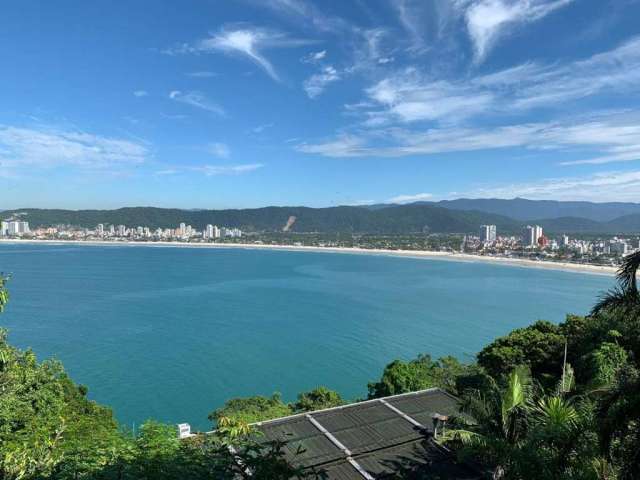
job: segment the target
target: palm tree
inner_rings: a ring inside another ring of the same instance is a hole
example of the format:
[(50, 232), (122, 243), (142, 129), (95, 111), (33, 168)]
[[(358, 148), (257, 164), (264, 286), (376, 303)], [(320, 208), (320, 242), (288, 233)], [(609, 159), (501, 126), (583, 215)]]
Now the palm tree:
[[(636, 366), (630, 365), (624, 366), (617, 374), (616, 382), (605, 394), (599, 408), (601, 445), (604, 453), (612, 458), (612, 446), (617, 444), (618, 456), (622, 456), (622, 467), (621, 478), (640, 478), (640, 372), (637, 367), (640, 358), (636, 358)], [(592, 309), (592, 315), (597, 315), (606, 311), (611, 311), (622, 316), (628, 322), (636, 322), (640, 316), (640, 294), (637, 283), (637, 273), (640, 266), (640, 250), (625, 257), (617, 275), (618, 286), (606, 294)]]
[(616, 445), (615, 449), (618, 457), (621, 457), (622, 469), (620, 479), (633, 479), (640, 478), (640, 371), (629, 364), (618, 373), (616, 385), (607, 392), (601, 402), (599, 411), (600, 423), (599, 431), (603, 453), (612, 458), (612, 446)]
[(606, 293), (596, 305), (592, 309), (592, 315), (597, 315), (605, 310), (614, 309), (621, 309), (627, 312), (640, 308), (640, 294), (638, 290), (636, 276), (637, 272), (640, 267), (640, 250), (632, 254), (626, 256), (617, 274), (617, 278), (618, 286)]
[(473, 424), (467, 429), (458, 429), (450, 432), (449, 437), (455, 441), (459, 442), (473, 452), (479, 453), (491, 463), (495, 464), (493, 478), (502, 478), (514, 458), (514, 452), (518, 450), (526, 436), (527, 428), (527, 419), (532, 403), (532, 388), (529, 373), (523, 368), (517, 368), (508, 376), (506, 384), (502, 388), (495, 383), (484, 393), (478, 391), (472, 392), (464, 397), (461, 403), (461, 411), (473, 419)]

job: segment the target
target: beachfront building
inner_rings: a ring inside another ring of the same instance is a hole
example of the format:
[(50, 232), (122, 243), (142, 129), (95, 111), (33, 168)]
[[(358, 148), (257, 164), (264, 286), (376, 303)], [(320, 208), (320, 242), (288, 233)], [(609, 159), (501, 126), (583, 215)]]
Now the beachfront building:
[(29, 225), (27, 221), (13, 220), (9, 220), (5, 221), (2, 221), (0, 225), (0, 235), (5, 236), (21, 236), (30, 233)]
[(480, 230), (480, 241), (484, 243), (490, 243), (495, 242), (497, 237), (496, 232), (496, 225), (481, 225)]
[(542, 227), (537, 225), (531, 226), (532, 225), (527, 225), (524, 230), (523, 239), (523, 244), (527, 247), (538, 247), (540, 239), (543, 237), (543, 231)]

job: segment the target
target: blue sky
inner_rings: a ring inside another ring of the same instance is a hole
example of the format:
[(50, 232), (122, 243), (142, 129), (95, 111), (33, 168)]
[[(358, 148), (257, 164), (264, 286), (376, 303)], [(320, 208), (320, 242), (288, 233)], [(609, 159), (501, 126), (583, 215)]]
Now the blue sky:
[(255, 207), (269, 205), (323, 206), (471, 197), (640, 201), (640, 0), (356, 0), (340, 2), (297, 0), (180, 1), (138, 0), (55, 1), (11, 0), (3, 2), (0, 20), (0, 58), (4, 67), (0, 79), (0, 207), (103, 208), (138, 205), (193, 208)]

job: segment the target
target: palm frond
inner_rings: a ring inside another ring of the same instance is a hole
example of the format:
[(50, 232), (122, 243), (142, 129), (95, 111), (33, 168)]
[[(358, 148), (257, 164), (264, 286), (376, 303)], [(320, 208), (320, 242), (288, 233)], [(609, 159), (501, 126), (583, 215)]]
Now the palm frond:
[(632, 292), (638, 294), (636, 274), (640, 265), (640, 250), (636, 252), (626, 256), (617, 274), (617, 280), (624, 291)]
[(640, 250), (625, 257), (616, 275), (618, 286), (606, 292), (592, 309), (591, 314), (596, 315), (606, 310), (613, 309), (628, 309), (640, 307), (640, 296), (637, 286), (637, 272), (640, 267)]

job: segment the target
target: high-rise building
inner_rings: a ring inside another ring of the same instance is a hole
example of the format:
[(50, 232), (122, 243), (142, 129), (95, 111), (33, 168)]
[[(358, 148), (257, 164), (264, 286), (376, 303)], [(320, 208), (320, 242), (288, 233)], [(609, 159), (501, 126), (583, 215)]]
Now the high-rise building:
[(213, 225), (209, 224), (206, 227), (205, 233), (204, 237), (210, 239), (214, 238), (214, 229)]
[(186, 228), (186, 224), (184, 223), (180, 223), (178, 231), (178, 233), (180, 236), (184, 236), (185, 235), (187, 230)]
[(528, 247), (535, 247), (539, 246), (539, 240), (543, 235), (543, 230), (541, 226), (535, 225), (536, 226), (527, 225), (524, 230), (523, 240), (523, 244)]
[(8, 234), (8, 228), (9, 230), (8, 223), (10, 222), (4, 221), (3, 220), (0, 224), (0, 236), (7, 236)]
[(219, 227), (218, 226), (214, 226), (213, 229), (213, 238), (220, 238), (221, 236), (221, 231)]
[(96, 228), (96, 234), (100, 236), (103, 236), (104, 232), (104, 225), (102, 224), (98, 224)]
[(1, 229), (4, 235), (15, 236), (20, 236), (29, 233), (30, 231), (28, 222), (17, 220), (9, 220), (7, 221), (3, 221), (1, 225)]
[(496, 225), (481, 225), (480, 230), (480, 241), (484, 243), (490, 243), (496, 241)]
[(566, 247), (569, 246), (570, 240), (568, 235), (563, 235), (562, 238), (562, 246)]
[(118, 225), (117, 228), (117, 235), (123, 237), (121, 236), (125, 236), (127, 230), (125, 225)]
[(629, 245), (625, 241), (621, 240), (612, 240), (609, 244), (609, 250), (611, 254), (626, 255), (629, 251)]

